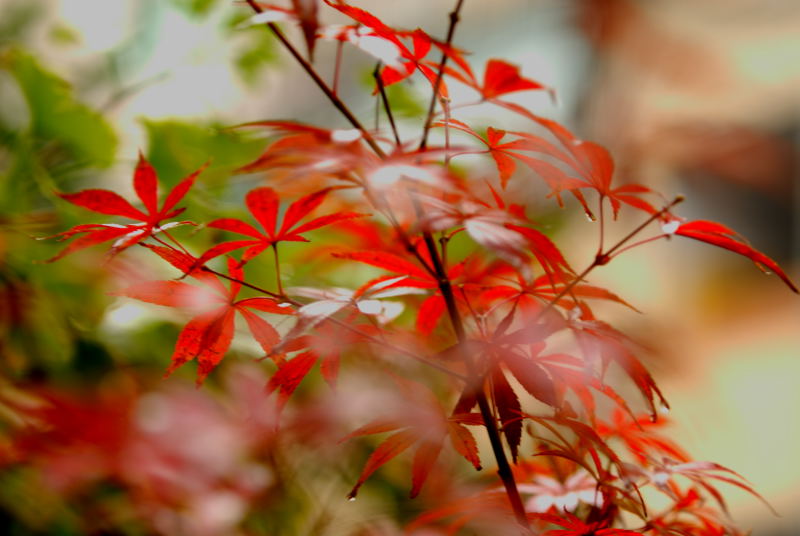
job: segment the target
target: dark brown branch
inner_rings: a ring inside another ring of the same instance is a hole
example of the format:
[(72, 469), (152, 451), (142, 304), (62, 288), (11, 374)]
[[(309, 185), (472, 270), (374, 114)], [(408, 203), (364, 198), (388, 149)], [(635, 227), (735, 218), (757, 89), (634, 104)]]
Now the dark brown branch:
[(438, 70), (436, 79), (434, 83), (433, 92), (426, 117), (419, 149), (424, 150), (427, 146), (427, 140), (434, 114), (436, 103), (439, 95), (445, 68), (448, 58), (447, 52), (451, 46), (456, 27), (460, 19), (460, 11), (463, 4), (463, 0), (458, 0), (454, 10), (449, 14), (450, 22), (447, 35)]
[[(509, 462), (503, 447), (498, 427), (484, 389), (485, 379), (479, 372), (471, 356), (466, 351), (462, 351), (461, 356), (467, 371), (467, 377), (477, 384), (468, 384), (467, 389), (474, 389), (478, 407), (487, 430), (492, 450), (498, 465), (498, 475), (503, 483), (517, 521), (524, 527), (528, 528), (528, 521), (518, 488)], [(466, 341), (466, 335), (461, 317), (456, 304), (451, 282), (441, 261), (433, 236), (429, 231), (424, 231), (424, 237), (425, 243), (431, 257), (434, 269), (436, 273), (439, 289), (444, 299), (449, 317), (459, 344), (463, 348)]]
[(396, 144), (398, 147), (402, 145), (396, 126), (390, 104), (388, 100), (383, 81), (380, 75), (380, 68), (382, 64), (379, 60), (373, 72), (373, 77), (374, 77), (379, 90), (380, 97), (382, 100), (384, 109), (390, 124), (391, 128)]

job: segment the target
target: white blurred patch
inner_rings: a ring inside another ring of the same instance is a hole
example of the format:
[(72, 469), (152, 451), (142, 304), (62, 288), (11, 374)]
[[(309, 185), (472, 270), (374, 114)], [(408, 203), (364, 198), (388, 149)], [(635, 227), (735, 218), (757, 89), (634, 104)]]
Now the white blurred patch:
[(672, 220), (668, 222), (661, 225), (663, 233), (670, 235), (676, 232), (680, 226), (681, 222), (678, 220)]
[(423, 167), (404, 164), (389, 164), (378, 168), (371, 173), (368, 179), (371, 185), (378, 189), (383, 189), (388, 188), (394, 185), (402, 179), (409, 179), (429, 184), (436, 182), (437, 177), (432, 171)]
[(229, 529), (241, 520), (247, 509), (247, 505), (243, 498), (230, 491), (217, 491), (203, 496), (193, 504), (193, 521), (208, 534), (221, 533), (222, 530)]
[(362, 132), (357, 129), (336, 129), (331, 132), (331, 140), (336, 143), (344, 144), (353, 142), (359, 140), (362, 136)]
[(237, 29), (245, 28), (256, 25), (274, 22), (280, 22), (287, 21), (292, 19), (291, 15), (287, 12), (275, 9), (268, 9), (251, 17), (247, 20), (237, 27)]
[[(62, 0), (58, 3), (60, 10), (60, 17), (80, 34), (82, 45), (87, 48), (97, 51), (108, 50), (116, 46), (127, 37), (124, 29), (129, 27), (129, 21), (133, 19), (130, 12), (130, 4), (126, 2), (111, 2), (107, 0)], [(103, 21), (100, 25), (97, 21)]]
[(135, 419), (139, 428), (148, 433), (155, 434), (161, 433), (165, 431), (171, 426), (172, 422), (168, 401), (161, 395), (157, 393), (148, 393), (140, 398), (137, 404), (135, 415)]
[(119, 302), (107, 310), (101, 322), (103, 326), (109, 329), (114, 330), (130, 329), (135, 326), (144, 324), (150, 315), (150, 308), (140, 303), (126, 300)]

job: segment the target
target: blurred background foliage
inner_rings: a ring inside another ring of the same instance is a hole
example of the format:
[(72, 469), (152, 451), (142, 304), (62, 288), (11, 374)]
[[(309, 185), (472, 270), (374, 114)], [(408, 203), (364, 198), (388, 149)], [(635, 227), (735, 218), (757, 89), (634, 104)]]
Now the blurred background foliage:
[[(370, 450), (369, 442), (337, 445), (342, 430), (373, 417), (365, 409), (387, 403), (379, 394), (363, 395), (349, 409), (312, 374), (295, 395), (305, 411), (285, 415), (281, 438), (274, 435), (275, 416), (262, 391), (271, 365), (252, 363), (258, 352), (241, 342), (200, 391), (191, 387), (194, 371), (186, 367), (166, 382), (161, 379), (184, 317), (107, 294), (134, 278), (176, 275), (141, 252), (132, 250), (110, 268), (95, 248), (50, 264), (41, 264), (63, 247), (55, 241), (34, 241), (86, 221), (87, 213), (58, 199), (54, 193), (101, 186), (127, 195), (138, 149), (154, 164), (164, 189), (207, 162), (209, 166), (187, 200), (189, 220), (242, 215), (241, 198), (261, 177), (230, 175), (265, 148), (259, 133), (228, 126), (263, 118), (300, 119), (323, 125), (341, 125), (336, 115), (261, 28), (241, 28), (248, 12), (224, 0), (142, 0), (123, 2), (92, 0), (0, 0), (0, 529), (5, 535), (159, 534), (226, 535), (392, 534), (426, 504), (407, 501), (407, 469), (392, 463), (376, 475), (354, 505), (342, 501)], [(744, 0), (684, 2), (505, 0), (501, 2), (467, 2), (457, 40), (476, 52), (476, 64), (490, 56), (504, 56), (559, 91), (560, 107), (536, 100), (528, 104), (613, 149), (620, 173), (667, 192), (688, 192), (690, 216), (721, 220), (753, 239), (753, 244), (790, 266), (798, 257), (798, 124), (800, 14), (793, 0), (760, 3)], [(699, 459), (714, 459), (743, 472), (788, 518), (774, 521), (750, 499), (733, 494), (732, 509), (744, 512), (741, 523), (758, 526), (753, 536), (788, 536), (798, 524), (793, 508), (800, 496), (798, 465), (798, 304), (745, 263), (705, 248), (674, 244), (658, 251), (634, 252), (596, 280), (628, 298), (656, 321), (625, 318), (626, 328), (654, 341), (659, 361), (650, 364), (676, 410), (680, 438)], [(449, 2), (408, 1), (401, 10), (377, 0), (358, 3), (397, 24), (443, 35)], [(342, 89), (359, 115), (371, 119), (374, 103), (366, 97), (373, 67), (355, 53), (343, 65)], [(539, 205), (542, 225), (563, 231), (571, 258), (587, 258), (595, 244), (576, 238), (596, 231)], [(388, 88), (404, 136), (419, 129), (421, 87), (410, 83)], [(292, 285), (311, 280), (302, 250), (286, 248), (285, 273)], [(199, 251), (210, 244), (211, 235), (180, 230), (188, 245)], [(354, 374), (345, 387), (352, 392), (368, 391), (375, 379)], [(354, 277), (331, 265), (328, 282), (345, 286)], [(429, 494), (466, 484), (432, 477)], [(320, 69), (327, 72), (334, 51), (318, 50)], [(262, 262), (256, 278), (272, 281), (272, 267)], [(477, 122), (498, 125), (496, 117), (479, 109)]]

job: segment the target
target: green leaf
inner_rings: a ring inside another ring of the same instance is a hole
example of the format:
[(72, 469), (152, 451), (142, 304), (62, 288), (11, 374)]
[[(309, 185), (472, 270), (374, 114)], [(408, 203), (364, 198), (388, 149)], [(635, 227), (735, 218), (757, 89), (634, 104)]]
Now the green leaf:
[(232, 171), (257, 157), (264, 148), (264, 140), (246, 138), (243, 133), (228, 130), (212, 125), (171, 120), (155, 121), (143, 120), (148, 137), (148, 159), (159, 172), (159, 178), (167, 185), (172, 186), (179, 180), (197, 169), (206, 162), (210, 162), (210, 166), (203, 174), (204, 182), (213, 182), (217, 179), (227, 178)]
[(117, 136), (100, 114), (76, 99), (69, 84), (61, 78), (44, 69), (31, 55), (16, 49), (7, 56), (7, 67), (18, 83), (30, 110), (30, 133), (36, 137), (57, 141), (67, 149), (78, 162), (103, 168), (112, 164), (117, 146)]
[(396, 117), (415, 118), (422, 118), (427, 111), (422, 104), (422, 99), (411, 88), (407, 83), (398, 83), (385, 88), (388, 99), (391, 105), (392, 112)]
[(234, 60), (238, 73), (247, 85), (255, 85), (261, 72), (270, 65), (276, 63), (279, 57), (276, 48), (276, 40), (270, 31), (261, 27), (254, 27), (241, 32), (244, 43), (236, 49)]
[(188, 15), (194, 17), (201, 17), (207, 15), (213, 8), (217, 2), (217, 0), (171, 0), (171, 3), (177, 8), (184, 12)]
[(99, 113), (76, 99), (69, 84), (57, 75), (46, 70), (30, 55), (19, 50), (13, 50), (5, 58), (4, 65), (16, 80), (27, 103), (30, 115), (30, 133), (37, 138), (56, 141), (71, 153), (72, 157), (81, 164), (100, 167), (107, 167), (113, 162), (117, 145), (117, 137), (112, 129)]

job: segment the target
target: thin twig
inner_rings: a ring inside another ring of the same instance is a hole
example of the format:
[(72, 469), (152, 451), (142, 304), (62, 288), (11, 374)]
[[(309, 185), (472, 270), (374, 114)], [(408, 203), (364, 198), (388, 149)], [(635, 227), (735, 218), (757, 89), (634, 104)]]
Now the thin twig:
[(624, 245), (651, 223), (670, 210), (670, 209), (684, 200), (683, 196), (677, 196), (674, 200), (659, 211), (653, 214), (646, 220), (617, 242), (616, 244), (606, 251), (598, 251), (592, 263), (572, 280), (555, 296), (550, 300), (542, 310), (538, 313), (533, 322), (537, 322), (555, 306), (560, 299), (568, 293), (588, 275), (592, 271), (597, 267), (607, 264), (610, 259), (612, 254)]
[(338, 90), (341, 67), (342, 56), (344, 41), (339, 40), (337, 43), (334, 72), (333, 74), (332, 91), (335, 95), (338, 95)]
[(443, 97), (441, 99), (441, 105), (445, 121), (444, 129), (445, 139), (445, 158), (444, 162), (445, 168), (449, 168), (450, 162), (454, 155), (450, 154), (451, 141), (450, 130), (450, 118), (451, 120), (450, 111), (449, 100)]

